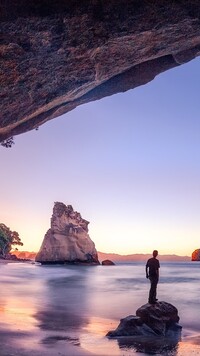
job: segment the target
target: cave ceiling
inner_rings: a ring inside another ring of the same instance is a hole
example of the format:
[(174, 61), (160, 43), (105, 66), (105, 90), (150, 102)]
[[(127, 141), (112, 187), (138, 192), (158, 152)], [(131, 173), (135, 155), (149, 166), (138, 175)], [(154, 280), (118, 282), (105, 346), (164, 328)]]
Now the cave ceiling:
[(92, 0), (88, 1), (56, 0), (49, 1), (45, 0), (0, 0), (0, 142), (4, 142), (11, 137), (37, 128), (47, 121), (60, 116), (74, 109), (79, 105), (140, 86), (154, 79), (156, 75), (192, 60), (200, 54), (200, 2), (196, 0), (192, 1), (136, 0)]

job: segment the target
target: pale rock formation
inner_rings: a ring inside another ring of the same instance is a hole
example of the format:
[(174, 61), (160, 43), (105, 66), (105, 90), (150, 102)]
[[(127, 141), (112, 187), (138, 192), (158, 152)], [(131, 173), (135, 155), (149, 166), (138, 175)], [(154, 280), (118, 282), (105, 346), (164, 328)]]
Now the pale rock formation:
[(51, 228), (47, 232), (45, 236), (39, 252), (38, 253), (35, 258), (36, 262), (47, 263), (78, 263), (99, 264), (98, 257), (94, 242), (90, 238), (88, 232), (88, 221), (84, 220), (78, 212), (74, 211), (71, 205), (66, 206), (64, 203), (56, 202), (53, 209), (53, 214), (51, 220)]
[(192, 256), (192, 261), (200, 261), (200, 249), (195, 249), (197, 250), (193, 251)]

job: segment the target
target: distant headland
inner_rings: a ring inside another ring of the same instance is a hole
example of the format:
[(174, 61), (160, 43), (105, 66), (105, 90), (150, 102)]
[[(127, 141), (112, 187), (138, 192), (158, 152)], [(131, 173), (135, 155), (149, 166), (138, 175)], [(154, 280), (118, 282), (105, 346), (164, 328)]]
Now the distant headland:
[[(98, 251), (98, 257), (99, 261), (102, 261), (108, 259), (116, 263), (120, 263), (122, 262), (126, 263), (137, 262), (141, 261), (141, 262), (145, 261), (152, 256), (150, 255), (152, 254), (133, 254), (125, 255), (113, 253), (109, 253), (101, 252)], [(162, 261), (173, 261), (171, 262), (191, 261), (191, 257), (187, 256), (182, 256), (171, 254), (173, 255), (167, 254), (169, 255), (159, 255), (159, 260)], [(35, 255), (36, 257), (37, 252), (22, 251), (16, 251), (12, 253), (14, 254), (20, 259), (26, 259), (35, 260)]]
[[(72, 205), (66, 205), (61, 202), (54, 202), (52, 215), (50, 221), (50, 227), (45, 235), (39, 251), (35, 252), (24, 251), (20, 251), (16, 249), (11, 253), (13, 246), (17, 245), (24, 246), (17, 232), (12, 232), (6, 225), (1, 224), (0, 228), (2, 244), (0, 258), (8, 260), (18, 260), (22, 261), (30, 260), (42, 263), (43, 264), (52, 264), (61, 263), (97, 265), (103, 262), (102, 264), (128, 263), (141, 261), (145, 261), (151, 257), (151, 254), (145, 254), (137, 253), (125, 255), (112, 252), (98, 252), (93, 241), (90, 239), (88, 226), (90, 222), (82, 218), (81, 214), (73, 209)], [(192, 259), (190, 256), (181, 256), (173, 254), (159, 255), (159, 259), (162, 261), (191, 261), (198, 260), (199, 256), (199, 250), (195, 250), (192, 255)], [(5, 241), (10, 240), (9, 244)]]

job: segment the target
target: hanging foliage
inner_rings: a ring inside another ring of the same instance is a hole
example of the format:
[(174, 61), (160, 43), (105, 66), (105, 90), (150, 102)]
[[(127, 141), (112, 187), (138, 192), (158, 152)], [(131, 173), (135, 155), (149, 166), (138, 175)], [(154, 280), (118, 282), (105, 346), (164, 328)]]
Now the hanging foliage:
[(23, 243), (22, 243), (20, 238), (18, 232), (14, 231), (11, 231), (9, 227), (2, 223), (0, 223), (0, 256), (5, 258), (9, 253), (14, 245), (23, 246)]

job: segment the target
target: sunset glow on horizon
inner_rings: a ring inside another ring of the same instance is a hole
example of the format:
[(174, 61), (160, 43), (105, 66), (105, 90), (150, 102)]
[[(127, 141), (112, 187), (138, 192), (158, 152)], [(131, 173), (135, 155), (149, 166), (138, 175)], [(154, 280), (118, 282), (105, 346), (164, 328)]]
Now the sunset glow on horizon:
[(33, 131), (16, 137), (14, 146), (10, 149), (0, 148), (1, 170), (1, 184), (0, 188), (1, 204), (0, 221), (18, 232), (24, 245), (19, 250), (38, 251), (46, 232), (49, 228), (54, 202), (59, 201), (67, 205), (71, 204), (75, 210), (80, 212), (83, 218), (89, 221), (89, 235), (94, 242), (98, 251), (122, 254), (149, 253), (156, 248), (160, 254), (190, 255), (194, 250), (200, 247), (200, 129), (199, 108), (200, 58), (162, 74), (144, 86), (94, 102), (80, 106), (71, 112), (40, 127), (38, 131)]

